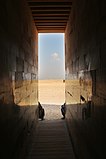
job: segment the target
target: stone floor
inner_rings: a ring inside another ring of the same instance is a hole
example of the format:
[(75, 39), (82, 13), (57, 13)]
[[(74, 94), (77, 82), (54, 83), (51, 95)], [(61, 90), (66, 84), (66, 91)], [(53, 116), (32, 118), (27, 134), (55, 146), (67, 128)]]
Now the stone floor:
[(35, 134), (33, 131), (33, 135), (31, 137), (32, 139), (28, 146), (29, 147), (26, 154), (24, 155), (25, 159), (75, 159), (75, 158), (71, 142), (66, 125), (65, 120), (62, 120), (61, 118), (62, 116), (60, 110), (60, 106), (52, 105), (43, 105), (43, 106), (45, 110), (45, 118), (42, 122), (41, 120), (38, 121), (38, 125)]

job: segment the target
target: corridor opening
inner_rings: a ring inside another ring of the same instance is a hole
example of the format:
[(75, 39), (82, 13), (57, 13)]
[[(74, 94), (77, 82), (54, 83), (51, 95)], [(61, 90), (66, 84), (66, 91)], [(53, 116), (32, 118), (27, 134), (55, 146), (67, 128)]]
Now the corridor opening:
[(65, 77), (65, 49), (64, 45), (65, 41), (65, 34), (63, 33), (39, 33), (38, 36), (38, 79), (39, 79), (38, 83), (38, 87), (39, 101), (43, 104), (63, 104), (65, 100), (65, 85), (64, 81)]
[[(106, 157), (106, 117), (106, 64), (105, 60), (106, 54), (106, 0), (88, 0), (90, 1), (82, 0), (13, 0), (7, 0), (5, 1), (1, 0), (0, 7), (0, 81), (0, 129), (1, 127), (0, 136), (0, 157), (3, 159), (18, 159), (21, 154), (20, 150), (24, 144), (25, 139), (32, 129), (37, 126), (38, 118), (38, 33), (49, 33), (53, 32), (58, 33), (65, 33), (65, 92), (67, 112), (66, 113), (66, 118), (70, 134), (71, 134), (76, 152), (79, 159), (105, 159)], [(85, 103), (80, 102), (80, 98), (85, 98), (86, 102), (91, 92), (92, 94), (91, 108), (86, 107)]]

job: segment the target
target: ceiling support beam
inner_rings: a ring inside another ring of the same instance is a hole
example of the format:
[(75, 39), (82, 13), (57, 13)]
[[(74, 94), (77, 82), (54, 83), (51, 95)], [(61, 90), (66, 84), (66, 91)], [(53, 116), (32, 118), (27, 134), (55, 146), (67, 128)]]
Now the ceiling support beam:
[(64, 32), (67, 24), (67, 22), (69, 18), (70, 13), (72, 5), (72, 0), (27, 0), (28, 3), (32, 13), (33, 18), (33, 22), (34, 22), (36, 27), (38, 31), (39, 33), (39, 31), (44, 32), (45, 30), (45, 32), (49, 31), (49, 32), (54, 30), (54, 32), (58, 31), (60, 32)]

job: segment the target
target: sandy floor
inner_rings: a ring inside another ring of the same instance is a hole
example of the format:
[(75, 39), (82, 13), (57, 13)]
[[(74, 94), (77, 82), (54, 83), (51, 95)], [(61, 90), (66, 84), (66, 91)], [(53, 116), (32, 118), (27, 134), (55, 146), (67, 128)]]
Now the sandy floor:
[(63, 80), (41, 80), (43, 81), (39, 81), (39, 86), (38, 84), (39, 92), (39, 100), (41, 104), (53, 104), (60, 105), (64, 103), (65, 99), (65, 83), (63, 83)]
[(47, 120), (54, 120), (61, 119), (62, 118), (61, 109), (61, 105), (48, 105), (42, 104), (43, 107), (45, 111), (45, 115), (44, 119)]

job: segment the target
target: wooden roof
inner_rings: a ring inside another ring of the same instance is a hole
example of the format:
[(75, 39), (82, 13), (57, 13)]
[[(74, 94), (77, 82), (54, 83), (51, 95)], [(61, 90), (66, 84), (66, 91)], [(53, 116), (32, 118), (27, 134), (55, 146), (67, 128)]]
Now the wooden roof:
[(69, 16), (71, 9), (72, 4), (72, 0), (27, 0), (28, 3), (30, 7), (35, 24), (37, 28), (38, 32), (64, 32), (66, 27), (66, 26)]

